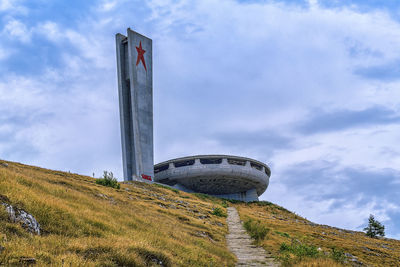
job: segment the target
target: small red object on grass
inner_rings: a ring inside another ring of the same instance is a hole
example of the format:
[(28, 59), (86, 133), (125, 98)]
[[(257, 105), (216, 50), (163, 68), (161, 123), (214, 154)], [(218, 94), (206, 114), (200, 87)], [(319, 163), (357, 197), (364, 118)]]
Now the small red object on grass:
[(142, 175), (141, 174), (142, 178), (147, 180), (152, 181), (152, 180), (151, 176), (143, 174)]

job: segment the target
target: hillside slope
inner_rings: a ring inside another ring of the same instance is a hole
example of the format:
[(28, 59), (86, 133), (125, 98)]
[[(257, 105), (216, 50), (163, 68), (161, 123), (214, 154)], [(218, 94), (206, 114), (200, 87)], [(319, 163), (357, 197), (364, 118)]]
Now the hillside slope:
[(0, 247), (0, 265), (19, 264), (32, 257), (38, 265), (50, 264), (58, 266), (65, 264), (88, 266), (94, 265), (109, 266), (178, 266), (233, 266), (235, 258), (227, 249), (225, 239), (227, 228), (224, 217), (212, 215), (212, 209), (218, 204), (208, 201), (204, 201), (193, 195), (152, 185), (141, 183), (122, 184), (119, 190), (95, 184), (95, 178), (29, 166), (17, 163), (1, 161), (9, 167), (0, 166), (0, 196), (8, 200), (10, 204), (26, 211), (33, 215), (41, 225), (41, 235), (32, 235), (20, 226), (9, 221), (5, 209), (0, 208)]
[(362, 232), (352, 231), (313, 223), (279, 206), (269, 202), (259, 202), (250, 204), (242, 203), (233, 205), (238, 209), (242, 221), (246, 224), (253, 225), (253, 228), (264, 228), (268, 232), (265, 238), (257, 242), (263, 247), (277, 257), (281, 262), (289, 265), (304, 266), (344, 266), (348, 265), (357, 266), (400, 266), (400, 241), (387, 238), (369, 238)]
[(228, 230), (224, 214), (228, 205), (236, 207), (250, 234), (256, 238), (258, 245), (262, 246), (285, 265), (308, 266), (348, 266), (355, 265), (390, 266), (399, 266), (400, 258), (400, 240), (366, 238), (363, 233), (350, 231), (314, 224), (303, 218), (269, 202), (250, 203), (234, 203), (201, 194), (190, 194), (161, 186), (135, 182), (131, 183), (121, 183), (121, 189), (116, 189), (96, 184), (94, 178), (64, 172), (56, 171), (0, 160), (0, 201), (26, 211), (34, 216), (41, 225), (41, 235), (30, 234), (20, 225), (11, 222), (4, 208), (0, 204), (0, 265), (23, 264), (33, 260), (37, 265), (106, 266), (234, 266), (236, 261), (235, 256), (228, 250), (225, 239)]

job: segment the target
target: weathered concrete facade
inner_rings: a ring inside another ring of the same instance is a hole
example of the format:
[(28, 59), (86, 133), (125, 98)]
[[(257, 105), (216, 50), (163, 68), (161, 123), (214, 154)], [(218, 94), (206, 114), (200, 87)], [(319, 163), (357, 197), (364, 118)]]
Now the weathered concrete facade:
[(127, 29), (127, 36), (120, 34), (116, 35), (117, 64), (118, 72), (118, 83), (120, 114), (121, 133), (123, 164), (124, 180), (152, 180), (154, 176), (153, 143), (153, 108), (152, 53), (152, 40), (129, 29)]
[(188, 192), (198, 192), (229, 199), (234, 199), (244, 201), (257, 201), (259, 196), (265, 191), (268, 186), (271, 172), (267, 165), (258, 161), (248, 158), (224, 155), (201, 155), (189, 157), (179, 158), (157, 164), (154, 168), (156, 182), (163, 183)]

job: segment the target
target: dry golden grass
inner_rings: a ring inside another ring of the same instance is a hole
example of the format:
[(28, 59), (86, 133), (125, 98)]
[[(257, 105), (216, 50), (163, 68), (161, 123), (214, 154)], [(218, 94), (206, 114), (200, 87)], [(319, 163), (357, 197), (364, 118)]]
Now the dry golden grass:
[[(383, 238), (377, 239), (368, 237), (362, 232), (358, 232), (339, 229), (327, 226), (314, 224), (305, 219), (278, 206), (268, 202), (260, 202), (247, 204), (243, 203), (233, 204), (238, 209), (241, 219), (245, 221), (250, 218), (256, 221), (259, 220), (261, 224), (270, 229), (267, 235), (260, 243), (266, 250), (271, 251), (273, 255), (281, 259), (283, 263), (288, 263), (297, 266), (345, 266), (350, 265), (352, 258), (358, 260), (368, 266), (400, 266), (400, 241), (396, 240)], [(282, 243), (289, 244), (303, 244), (309, 247), (313, 246), (318, 249), (318, 254), (314, 257), (300, 257), (296, 256), (292, 253), (285, 253), (280, 250)], [(347, 256), (346, 261), (342, 263), (332, 258), (333, 247), (342, 257), (346, 252), (356, 257)], [(286, 261), (282, 260), (286, 257)]]
[(333, 259), (327, 258), (316, 258), (308, 259), (306, 258), (301, 261), (296, 263), (296, 266), (299, 267), (339, 267), (344, 266), (344, 265), (334, 261)]
[[(213, 208), (218, 207), (225, 214), (226, 201), (200, 194), (189, 194), (155, 185), (141, 183), (121, 184), (121, 189), (114, 189), (96, 184), (94, 178), (69, 173), (44, 169), (11, 162), (1, 161), (8, 163), (8, 167), (0, 167), (0, 196), (6, 196), (13, 205), (25, 210), (33, 215), (41, 225), (43, 235), (39, 236), (30, 234), (19, 225), (9, 222), (5, 209), (0, 207), (0, 246), (6, 248), (0, 254), (0, 265), (19, 265), (21, 258), (35, 258), (38, 266), (47, 265), (59, 266), (66, 264), (73, 266), (155, 266), (161, 262), (165, 266), (234, 266), (235, 258), (227, 249), (225, 237), (227, 230), (225, 218), (213, 214)], [(262, 202), (248, 204), (242, 203), (228, 204), (236, 206), (243, 221), (249, 218), (269, 229), (265, 239), (259, 241), (259, 244), (285, 264), (297, 266), (350, 266), (350, 256), (345, 263), (331, 257), (333, 248), (341, 255), (349, 253), (368, 266), (400, 266), (400, 241), (388, 239), (374, 239), (366, 237), (364, 233), (342, 230), (326, 226), (316, 225), (272, 203)], [(283, 242), (288, 246), (295, 244), (303, 244), (309, 247), (320, 248), (314, 257), (297, 256), (293, 253), (280, 251)]]
[(8, 163), (9, 167), (0, 167), (0, 195), (6, 196), (12, 204), (29, 212), (38, 220), (42, 229), (42, 236), (29, 234), (21, 226), (9, 222), (4, 208), (0, 208), (0, 245), (6, 249), (0, 253), (0, 264), (8, 265), (19, 264), (22, 257), (34, 257), (39, 265), (50, 265), (59, 266), (66, 264), (73, 266), (153, 266), (161, 262), (165, 266), (234, 266), (235, 259), (226, 246), (225, 236), (227, 232), (225, 218), (212, 215), (212, 209), (217, 206), (226, 211), (221, 205), (222, 201), (214, 198), (203, 199), (195, 195), (170, 190), (159, 186), (140, 183), (122, 184), (119, 190), (95, 184), (95, 178), (40, 168), (11, 162), (1, 161)]

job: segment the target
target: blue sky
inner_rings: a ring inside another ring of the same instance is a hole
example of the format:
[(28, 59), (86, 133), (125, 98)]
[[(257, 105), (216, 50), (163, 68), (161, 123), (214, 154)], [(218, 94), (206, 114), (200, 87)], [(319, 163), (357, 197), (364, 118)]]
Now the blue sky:
[(122, 177), (122, 170), (114, 35), (118, 32), (125, 33), (128, 27), (153, 38), (155, 147), (155, 162), (186, 155), (216, 153), (246, 156), (268, 163), (272, 170), (270, 186), (261, 198), (277, 203), (315, 222), (356, 230), (363, 229), (370, 213), (385, 224), (387, 235), (400, 239), (400, 86), (400, 2), (395, 0), (343, 1), (326, 0), (248, 1), (209, 0), (199, 1), (160, 0), (144, 1), (84, 1), (0, 0), (0, 158), (55, 169), (100, 176), (103, 170), (113, 171), (118, 177)]

